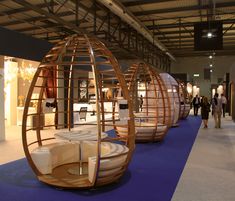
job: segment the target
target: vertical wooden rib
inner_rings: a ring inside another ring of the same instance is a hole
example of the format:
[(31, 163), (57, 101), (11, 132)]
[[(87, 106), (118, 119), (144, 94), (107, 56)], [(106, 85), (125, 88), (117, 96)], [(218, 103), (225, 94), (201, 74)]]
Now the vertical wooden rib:
[[(95, 185), (98, 177), (98, 174), (100, 165), (100, 161), (101, 143), (101, 128), (100, 111), (100, 101), (99, 84), (100, 84), (99, 75), (97, 69), (96, 62), (92, 46), (87, 36), (85, 34), (86, 41), (88, 45), (89, 49), (88, 49), (90, 54), (91, 64), (93, 72), (93, 77), (95, 84), (96, 105), (97, 115), (97, 126), (98, 130), (97, 143), (97, 149), (96, 162), (94, 174), (94, 180), (92, 181), (92, 185)], [(101, 111), (102, 113), (105, 111)]]

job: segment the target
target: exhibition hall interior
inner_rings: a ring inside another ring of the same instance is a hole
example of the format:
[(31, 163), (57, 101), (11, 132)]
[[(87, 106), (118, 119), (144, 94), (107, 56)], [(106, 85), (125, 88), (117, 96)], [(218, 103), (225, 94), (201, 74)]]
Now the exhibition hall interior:
[(1, 201), (68, 201), (231, 201), (235, 201), (235, 32), (235, 1), (231, 0), (36, 0), (0, 0), (0, 189)]

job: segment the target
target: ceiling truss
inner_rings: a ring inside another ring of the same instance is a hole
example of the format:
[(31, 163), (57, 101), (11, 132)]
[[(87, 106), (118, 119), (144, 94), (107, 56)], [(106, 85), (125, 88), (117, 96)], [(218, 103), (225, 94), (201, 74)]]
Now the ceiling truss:
[[(33, 1), (27, 0), (0, 0), (0, 26), (10, 29), (55, 43), (62, 38), (74, 33), (84, 33), (94, 35), (103, 41), (114, 53), (118, 58), (133, 59), (139, 58), (165, 71), (170, 71), (170, 61), (168, 57), (150, 42), (145, 39), (142, 35), (132, 28), (109, 10), (95, 0), (37, 0)], [(136, 16), (159, 41), (165, 45), (174, 56), (197, 56), (201, 54), (209, 54), (206, 52), (197, 52), (193, 50), (194, 44), (193, 28), (194, 23), (207, 21), (212, 19), (223, 21), (224, 49), (216, 52), (221, 55), (228, 54), (235, 54), (235, 2), (226, 0), (217, 0), (214, 6), (211, 0), (150, 0), (146, 1), (142, 0), (119, 0), (126, 8)]]

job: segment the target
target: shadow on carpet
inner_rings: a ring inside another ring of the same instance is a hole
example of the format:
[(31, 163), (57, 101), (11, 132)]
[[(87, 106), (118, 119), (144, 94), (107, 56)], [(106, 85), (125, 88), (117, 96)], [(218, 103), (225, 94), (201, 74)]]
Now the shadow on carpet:
[(106, 187), (90, 190), (61, 190), (46, 185), (38, 181), (28, 165), (26, 159), (22, 159), (9, 163), (0, 166), (0, 201), (51, 201), (55, 200), (62, 201), (170, 201), (185, 165), (193, 144), (198, 132), (201, 122), (200, 117), (195, 117), (189, 116), (187, 120), (180, 121), (180, 127), (170, 129), (164, 141), (160, 143), (137, 144), (134, 155), (128, 170), (120, 181), (120, 182)]

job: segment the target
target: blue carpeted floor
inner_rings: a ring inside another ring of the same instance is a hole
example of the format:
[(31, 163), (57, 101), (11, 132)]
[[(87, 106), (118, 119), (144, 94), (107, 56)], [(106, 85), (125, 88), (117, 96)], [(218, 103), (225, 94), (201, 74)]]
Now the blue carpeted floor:
[(120, 183), (103, 188), (94, 190), (78, 191), (59, 190), (40, 183), (36, 178), (29, 167), (25, 159), (19, 160), (6, 164), (0, 166), (0, 200), (3, 201), (170, 201), (174, 192), (184, 167), (201, 123), (200, 117), (190, 117), (188, 119), (180, 122), (180, 127), (170, 129), (170, 130), (163, 143), (159, 143), (137, 144), (134, 156), (127, 172), (120, 182)]

